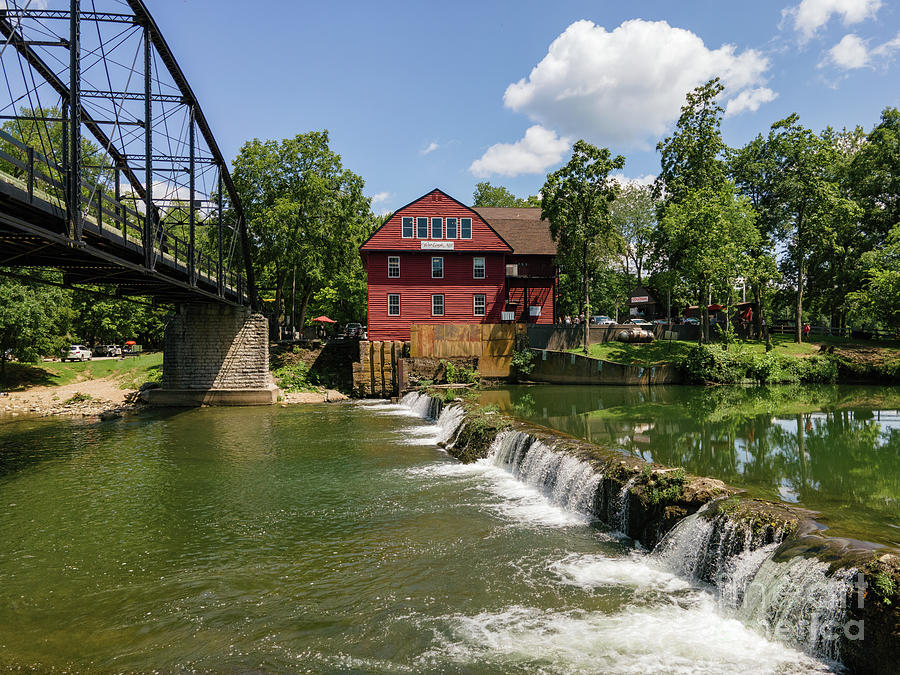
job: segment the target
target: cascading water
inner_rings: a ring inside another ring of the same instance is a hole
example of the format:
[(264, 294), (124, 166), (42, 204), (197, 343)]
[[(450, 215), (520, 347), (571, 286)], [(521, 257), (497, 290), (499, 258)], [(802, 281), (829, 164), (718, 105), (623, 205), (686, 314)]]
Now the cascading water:
[(572, 511), (593, 516), (595, 497), (602, 478), (589, 464), (569, 455), (556, 452), (540, 441), (527, 434), (515, 431), (505, 431), (498, 434), (491, 447), (486, 461), (507, 470), (524, 483), (540, 488), (552, 503)]
[(739, 521), (721, 513), (708, 517), (703, 510), (680, 521), (654, 549), (653, 556), (666, 568), (679, 575), (714, 587), (721, 605), (766, 636), (794, 644), (815, 657), (838, 662), (844, 628), (847, 624), (846, 601), (852, 591), (856, 569), (842, 569), (829, 576), (828, 565), (813, 558), (795, 557), (785, 562), (775, 562), (774, 557), (784, 535), (779, 530), (768, 534), (762, 529), (754, 529), (748, 520)]
[(402, 405), (413, 410), (411, 411), (423, 418), (434, 421), (439, 418), (443, 405), (441, 401), (421, 392), (416, 391), (408, 393), (401, 398), (399, 402)]
[[(829, 576), (827, 565), (813, 558), (796, 557), (780, 563), (773, 558), (785, 535), (780, 531), (753, 527), (750, 521), (719, 512), (709, 515), (709, 504), (696, 513), (681, 520), (656, 546), (650, 559), (652, 566), (714, 590), (720, 608), (765, 636), (793, 644), (815, 657), (838, 663), (847, 622), (846, 601), (850, 597), (856, 570), (841, 570)], [(603, 477), (590, 464), (563, 452), (522, 431), (502, 431), (494, 440), (484, 462), (504, 469), (524, 483), (540, 490), (551, 503), (567, 510), (595, 517), (602, 514), (598, 503), (607, 504), (609, 524), (623, 532), (628, 532), (631, 491), (638, 477), (633, 477), (614, 494), (602, 495)], [(465, 410), (459, 405), (444, 406), (427, 395), (416, 393), (405, 395), (400, 403), (439, 425), (440, 443), (452, 442), (465, 420)]]

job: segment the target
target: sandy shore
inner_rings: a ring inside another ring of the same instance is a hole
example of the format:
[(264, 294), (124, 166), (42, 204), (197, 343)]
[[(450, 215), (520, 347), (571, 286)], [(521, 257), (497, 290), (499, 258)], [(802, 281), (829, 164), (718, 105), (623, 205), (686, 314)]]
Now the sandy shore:
[[(121, 389), (118, 381), (112, 378), (92, 379), (61, 386), (36, 386), (20, 392), (11, 392), (0, 396), (0, 416), (36, 415), (41, 416), (67, 414), (85, 416), (115, 416), (134, 407), (137, 392), (135, 390)], [(83, 401), (68, 402), (77, 393), (91, 398)]]

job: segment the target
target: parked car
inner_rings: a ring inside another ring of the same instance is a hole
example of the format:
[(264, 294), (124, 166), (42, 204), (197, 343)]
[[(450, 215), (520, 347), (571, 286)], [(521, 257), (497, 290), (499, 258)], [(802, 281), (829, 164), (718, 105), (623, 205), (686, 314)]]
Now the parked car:
[(687, 317), (682, 320), (683, 325), (699, 325), (699, 319), (692, 317)]
[(362, 338), (363, 330), (363, 326), (359, 323), (348, 323), (345, 327), (345, 335), (350, 338)]
[(122, 356), (122, 349), (120, 346), (112, 344), (114, 345), (106, 345), (106, 356)]
[(645, 319), (637, 318), (631, 318), (625, 322), (625, 325), (629, 325), (638, 326), (642, 328), (651, 328), (652, 330), (653, 324)]
[(611, 318), (607, 316), (603, 315), (596, 315), (591, 317), (591, 323), (595, 325), (615, 325), (616, 322)]
[(92, 360), (92, 355), (91, 351), (87, 346), (81, 345), (71, 345), (66, 355), (63, 359), (63, 361), (69, 360), (74, 361), (79, 361)]
[(657, 319), (652, 322), (653, 324), (662, 325), (667, 325), (672, 322), (668, 319), (660, 318), (662, 319)]

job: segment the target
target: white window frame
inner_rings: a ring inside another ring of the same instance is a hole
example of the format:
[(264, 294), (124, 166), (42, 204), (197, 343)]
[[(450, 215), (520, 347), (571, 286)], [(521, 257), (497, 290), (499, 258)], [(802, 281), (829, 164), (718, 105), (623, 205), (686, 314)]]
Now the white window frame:
[[(401, 234), (402, 238), (414, 238), (415, 230), (415, 221), (413, 217), (402, 217), (401, 222)], [(405, 228), (407, 220), (409, 221), (410, 229), (410, 234), (407, 236)]]
[[(458, 238), (459, 232), (459, 218), (449, 217), (445, 219), (444, 231), (446, 239), (454, 239)], [(454, 234), (451, 238), (449, 231), (449, 224), (450, 220), (454, 222)]]
[[(387, 256), (387, 274), (388, 278), (396, 279), (400, 279), (400, 256)], [(392, 274), (392, 261), (396, 261), (396, 274)]]
[[(387, 299), (387, 316), (400, 316), (401, 306), (400, 294), (388, 294)], [(396, 308), (397, 310), (395, 314), (391, 310), (391, 302), (392, 298), (396, 298)]]
[[(481, 256), (473, 257), (473, 279), (486, 279), (486, 262), (485, 257)], [(481, 260), (481, 276), (477, 275), (478, 268), (477, 261)]]
[[(445, 298), (444, 294), (432, 294), (432, 316), (444, 316), (446, 311), (445, 304)], [(435, 313), (435, 300), (440, 297), (440, 313)]]
[[(444, 279), (444, 260), (443, 256), (434, 256), (431, 260), (431, 278), (436, 279)], [(435, 277), (435, 263), (436, 259), (440, 261), (440, 275)]]
[[(416, 238), (421, 239), (428, 239), (429, 230), (430, 222), (428, 217), (416, 217), (416, 228), (415, 230)], [(423, 237), (421, 234), (421, 221), (424, 221), (425, 225), (425, 234)]]
[[(430, 217), (430, 225), (431, 239), (444, 239), (444, 219), (441, 217)], [(435, 236), (435, 231), (434, 226), (436, 222), (438, 223), (440, 228), (440, 232), (439, 236)]]
[[(473, 294), (473, 316), (486, 316), (486, 294)], [(481, 313), (478, 312), (478, 301), (479, 297), (481, 300)]]
[[(473, 219), (471, 218), (460, 218), (460, 239), (472, 239), (472, 235)], [(463, 224), (468, 222), (469, 236), (464, 236), (463, 231)]]

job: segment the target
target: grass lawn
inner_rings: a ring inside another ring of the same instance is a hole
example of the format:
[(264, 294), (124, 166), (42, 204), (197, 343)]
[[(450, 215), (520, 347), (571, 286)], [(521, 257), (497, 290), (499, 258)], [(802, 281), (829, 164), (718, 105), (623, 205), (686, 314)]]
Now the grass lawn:
[(119, 380), (122, 389), (135, 389), (148, 380), (157, 380), (161, 377), (163, 356), (161, 352), (149, 352), (138, 356), (116, 359), (80, 362), (44, 362), (36, 364), (18, 363), (6, 363), (6, 383), (0, 383), (0, 389), (14, 391), (23, 390), (33, 386), (60, 386), (81, 381), (107, 378), (112, 377)]
[[(635, 344), (616, 342), (590, 345), (589, 356), (609, 361), (627, 364), (654, 364), (670, 362), (684, 355), (698, 343), (695, 341), (660, 340), (647, 344)], [(776, 353), (797, 357), (810, 356), (817, 353), (822, 345), (854, 349), (875, 348), (888, 353), (884, 355), (892, 360), (900, 360), (900, 344), (831, 337), (811, 338), (810, 342), (798, 344), (793, 341), (793, 336), (779, 334), (771, 336)], [(737, 342), (729, 348), (762, 353), (766, 350), (764, 343), (755, 341)], [(583, 353), (580, 347), (568, 351), (578, 353)]]

